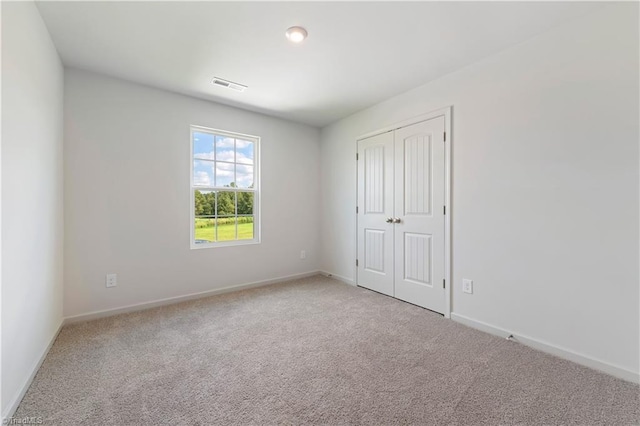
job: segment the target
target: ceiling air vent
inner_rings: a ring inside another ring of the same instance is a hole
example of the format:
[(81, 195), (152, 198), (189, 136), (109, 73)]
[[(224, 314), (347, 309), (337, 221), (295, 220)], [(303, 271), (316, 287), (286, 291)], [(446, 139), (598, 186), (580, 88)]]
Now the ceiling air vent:
[(212, 81), (212, 84), (216, 85), (230, 89), (240, 92), (242, 92), (249, 87), (238, 83), (236, 83), (216, 77), (214, 77)]

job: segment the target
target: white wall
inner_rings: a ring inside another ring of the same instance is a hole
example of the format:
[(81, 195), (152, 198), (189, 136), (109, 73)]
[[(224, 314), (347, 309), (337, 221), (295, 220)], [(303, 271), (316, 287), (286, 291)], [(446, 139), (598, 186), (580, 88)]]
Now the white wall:
[[(318, 270), (319, 176), (319, 131), (314, 128), (74, 69), (66, 69), (65, 78), (65, 285), (64, 316), (76, 315), (308, 272)], [(261, 198), (262, 244), (253, 245), (190, 250), (190, 149), (189, 128), (191, 124), (261, 136)], [(106, 273), (118, 273), (118, 287), (106, 289), (104, 282)], [(301, 261), (299, 252), (307, 250), (307, 258)]]
[[(400, 95), (324, 128), (321, 135), (322, 185), (322, 269), (349, 279), (354, 279), (355, 237), (354, 221), (355, 191), (355, 140), (357, 136), (444, 106), (453, 105), (453, 191), (452, 195), (453, 309), (455, 313), (589, 357), (638, 375), (639, 348), (638, 143), (638, 5), (629, 3), (610, 5), (450, 75)], [(461, 293), (461, 278), (474, 279), (474, 295)]]
[(2, 156), (1, 160), (2, 204), (2, 412), (4, 417), (13, 408), (62, 322), (63, 180), (63, 140), (62, 136), (63, 92), (63, 67), (42, 20), (34, 4), (30, 2), (2, 2)]

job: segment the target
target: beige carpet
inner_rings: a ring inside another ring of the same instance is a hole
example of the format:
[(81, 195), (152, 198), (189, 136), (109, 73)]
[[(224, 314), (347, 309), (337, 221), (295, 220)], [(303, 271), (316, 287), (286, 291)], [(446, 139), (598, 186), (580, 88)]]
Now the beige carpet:
[(640, 416), (639, 390), (638, 386), (461, 325), (426, 310), (377, 294), (320, 276), (64, 327), (15, 416), (42, 416), (46, 424), (135, 425), (313, 424), (534, 425), (542, 424), (619, 425), (639, 424)]

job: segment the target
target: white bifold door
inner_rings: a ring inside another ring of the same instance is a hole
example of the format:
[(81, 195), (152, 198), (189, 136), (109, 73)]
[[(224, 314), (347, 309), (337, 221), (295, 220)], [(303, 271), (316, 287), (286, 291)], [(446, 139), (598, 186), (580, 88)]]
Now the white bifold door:
[(358, 141), (357, 262), (357, 281), (358, 285), (440, 313), (445, 311), (445, 117), (441, 116)]

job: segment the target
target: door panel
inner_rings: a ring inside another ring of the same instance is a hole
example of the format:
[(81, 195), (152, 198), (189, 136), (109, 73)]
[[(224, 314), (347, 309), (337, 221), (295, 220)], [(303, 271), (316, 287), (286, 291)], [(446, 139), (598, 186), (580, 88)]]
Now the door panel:
[(431, 249), (432, 235), (405, 232), (404, 235), (404, 249), (405, 253), (404, 260), (404, 280), (419, 284), (432, 286), (431, 277)]
[(364, 266), (365, 270), (374, 272), (385, 273), (385, 236), (386, 232), (382, 230), (366, 229), (364, 231)]
[(400, 142), (404, 144), (404, 187), (402, 190), (404, 193), (404, 215), (415, 214), (431, 214), (431, 190), (432, 186), (431, 171), (431, 149), (432, 145), (431, 134), (423, 134), (419, 133), (411, 136)]
[(385, 210), (385, 187), (384, 183), (385, 175), (385, 147), (389, 153), (389, 148), (382, 145), (374, 145), (363, 149), (363, 156), (365, 177), (364, 178), (365, 185), (364, 189), (365, 211), (366, 214), (384, 214)]
[(358, 251), (357, 284), (362, 286), (387, 295), (393, 296), (394, 286), (393, 224), (385, 221), (393, 215), (393, 166), (394, 147), (393, 132), (388, 132), (358, 142), (358, 198), (357, 237)]
[(445, 183), (444, 116), (433, 119), (395, 130), (395, 154), (394, 158), (395, 180), (394, 190), (395, 198), (395, 217), (399, 219), (394, 230), (395, 297), (440, 313), (444, 313), (445, 295), (443, 285), (444, 275), (445, 222), (443, 208), (445, 204), (444, 181)]

